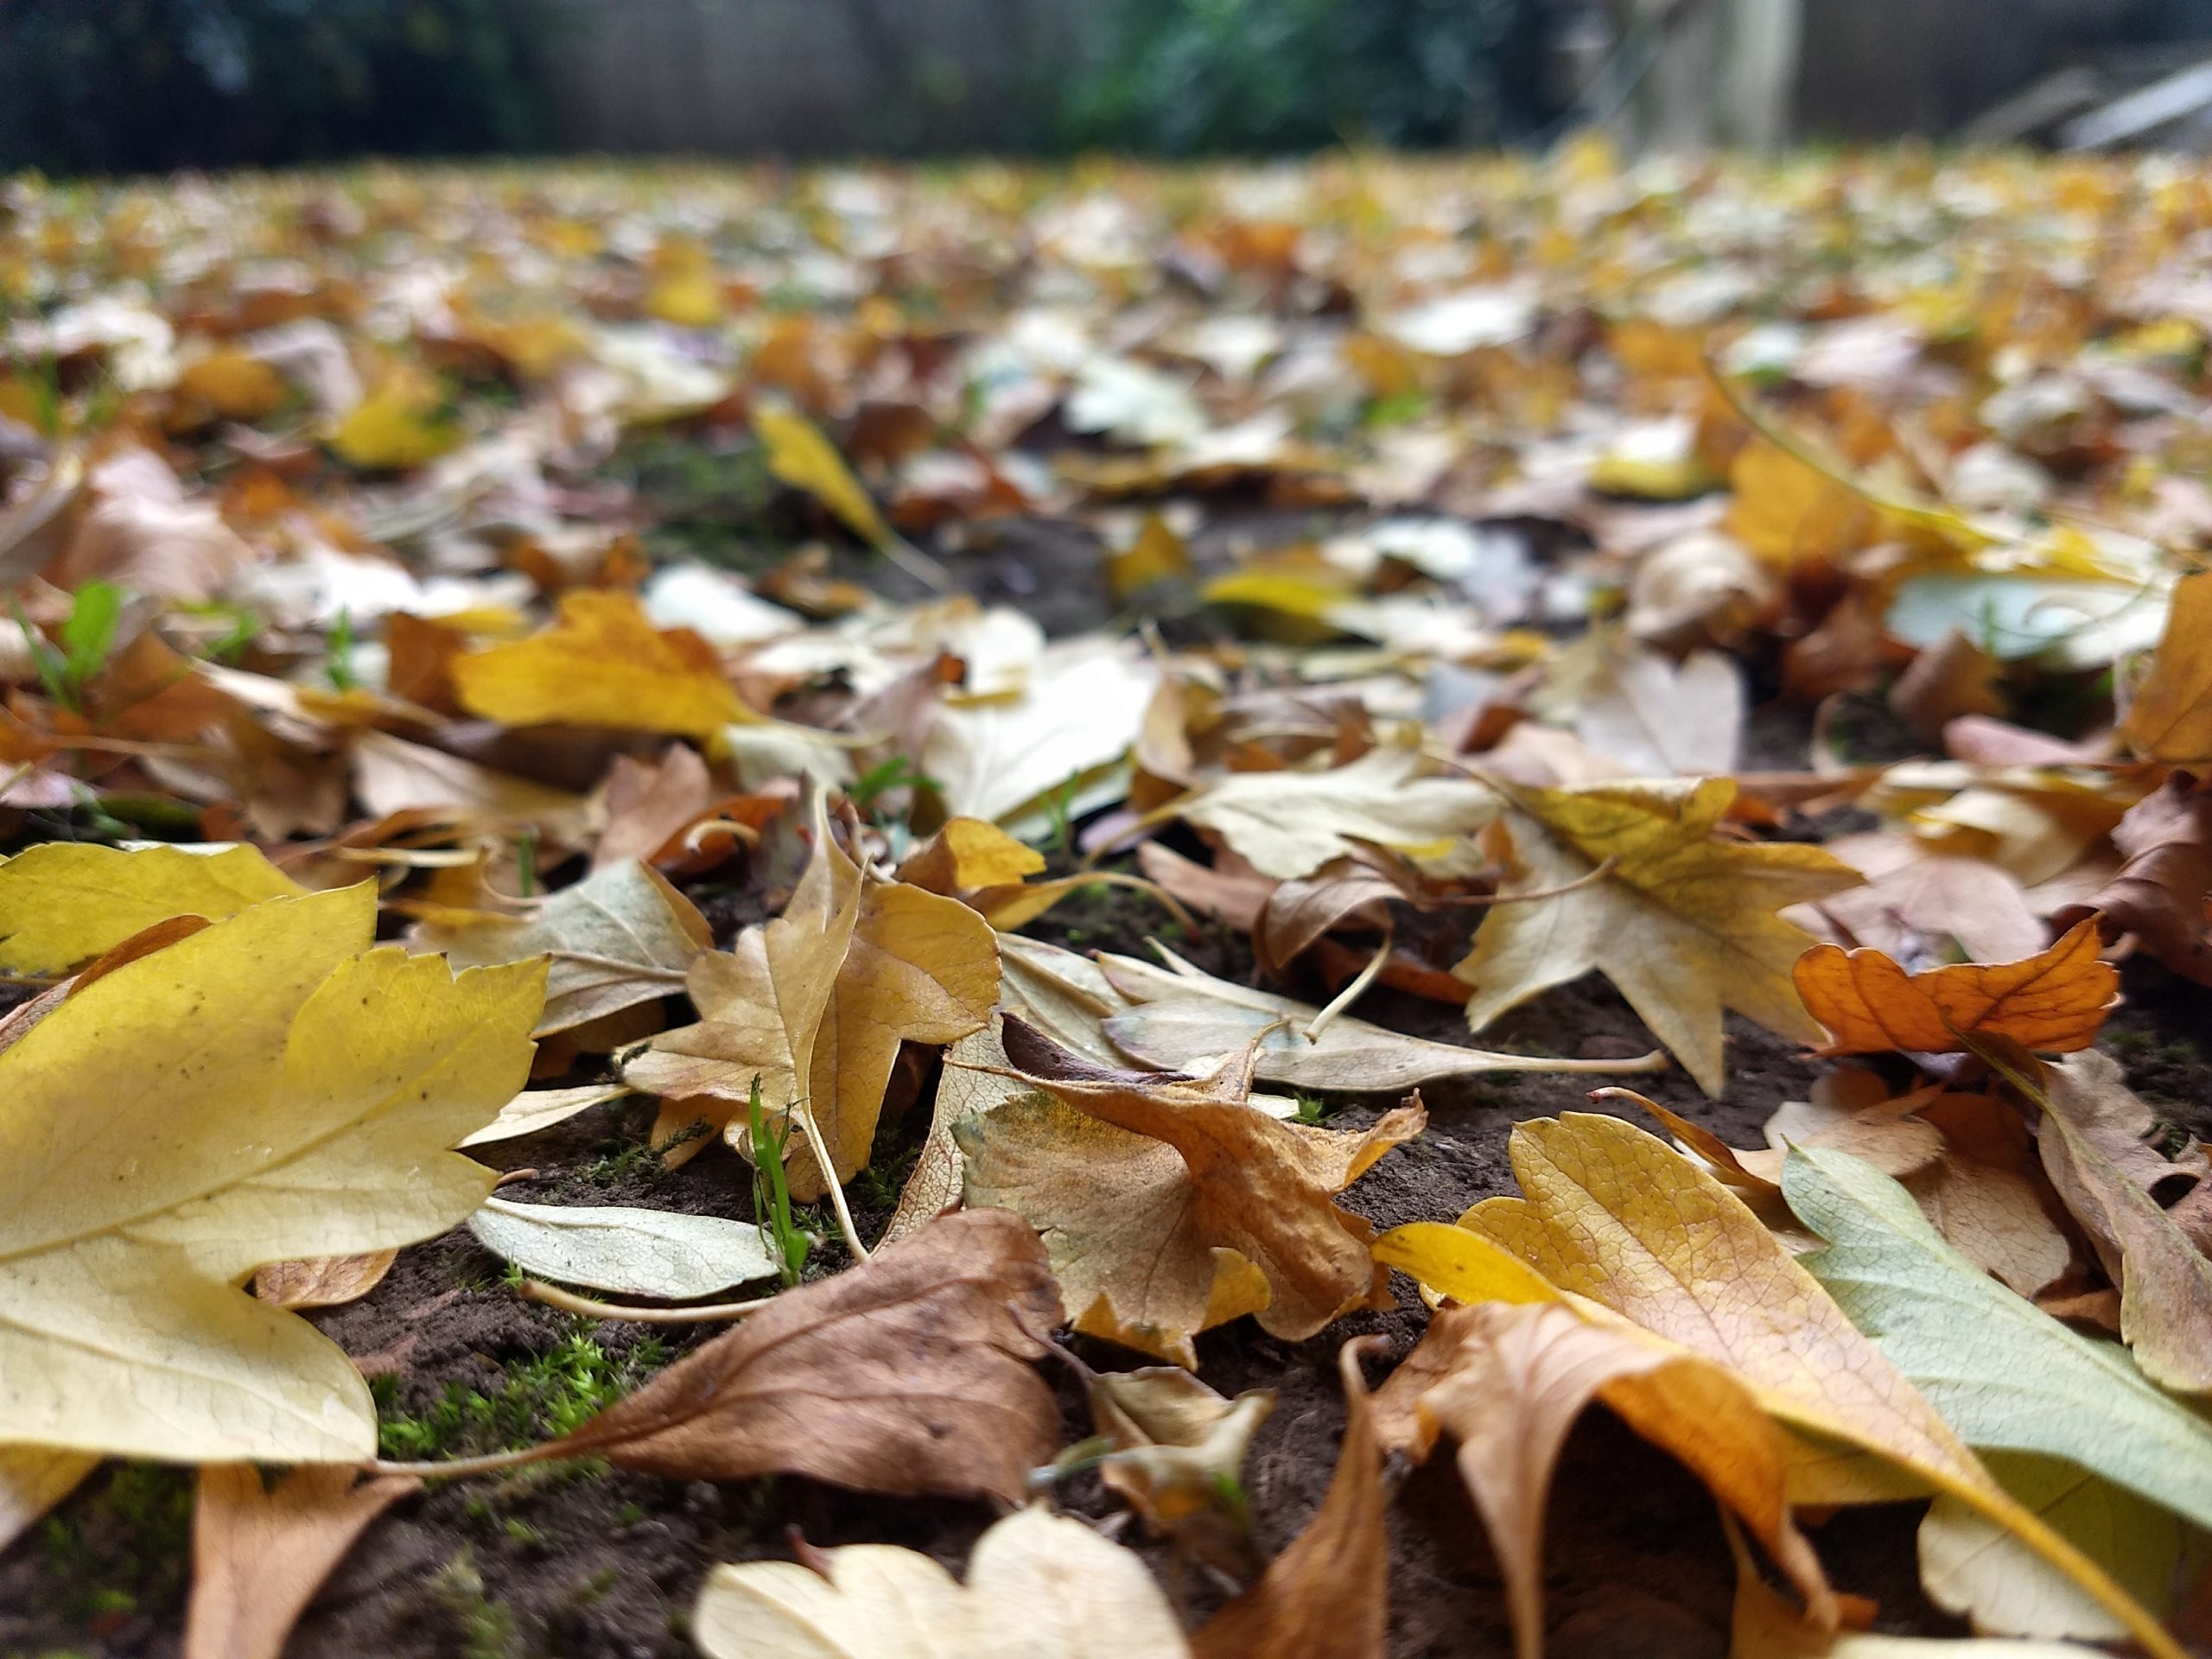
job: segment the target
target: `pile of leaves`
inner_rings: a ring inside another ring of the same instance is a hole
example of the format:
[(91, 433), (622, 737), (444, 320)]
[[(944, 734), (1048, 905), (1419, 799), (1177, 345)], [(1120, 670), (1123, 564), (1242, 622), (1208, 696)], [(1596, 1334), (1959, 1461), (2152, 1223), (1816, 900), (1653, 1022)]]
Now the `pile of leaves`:
[[(1541, 162), (1339, 159), (1295, 170), (461, 170), (4, 188), (0, 665), (0, 1526), (1, 1638), (169, 1652), (176, 1625), (67, 1582), (102, 1460), (195, 1467), (185, 1654), (273, 1656), (355, 1541), (457, 1491), (499, 1495), (599, 1471), (870, 1495), (868, 1541), (748, 1543), (744, 1561), (668, 1563), (690, 1611), (637, 1651), (1354, 1656), (1415, 1650), (1389, 1554), (1402, 1486), (1457, 1469), (1463, 1569), (1497, 1586), (1501, 1628), (1464, 1631), (1463, 1651), (1545, 1650), (1546, 1503), (1570, 1432), (1593, 1402), (1707, 1488), (1738, 1580), (1722, 1649), (1747, 1658), (2129, 1649), (2169, 1659), (2212, 1638), (2212, 1201), (2206, 1103), (2138, 1095), (2142, 998), (2185, 1040), (2212, 986), (2212, 582), (2205, 413), (2212, 182), (2170, 162), (1888, 158), (1628, 167), (1587, 141)], [(1274, 1396), (1206, 1381), (1236, 1340), (1245, 1359), (1342, 1344), (1334, 1474), (1311, 1516), (1256, 1515), (1245, 1471)], [(454, 1299), (560, 1317), (564, 1337), (489, 1395), (424, 1365), (417, 1339)], [(1374, 1194), (1497, 1109), (1468, 1077), (1571, 1077), (1593, 1104), (1510, 1128), (1512, 1191), (1471, 1162)], [(383, 1650), (513, 1652), (522, 1639), (465, 1553), (435, 1579), (453, 1628), (385, 1633)], [(895, 1542), (922, 1516), (988, 1512), (963, 1572)], [(1902, 1586), (1855, 1580), (1860, 1522), (1917, 1555)], [(571, 1179), (581, 1145), (644, 1177), (615, 1195)], [(1536, 1052), (1514, 1009), (1568, 1007)], [(433, 1294), (441, 1262), (505, 1265)]]

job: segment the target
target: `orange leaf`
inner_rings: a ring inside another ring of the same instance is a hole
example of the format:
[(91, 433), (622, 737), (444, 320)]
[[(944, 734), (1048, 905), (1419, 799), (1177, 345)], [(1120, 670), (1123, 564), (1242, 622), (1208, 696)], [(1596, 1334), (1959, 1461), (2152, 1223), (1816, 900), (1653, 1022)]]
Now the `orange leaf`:
[(2001, 1034), (2037, 1051), (2069, 1052), (2089, 1047), (2116, 997), (2117, 971), (2099, 959), (2100, 944), (2093, 921), (2084, 921), (2041, 953), (2012, 963), (1950, 964), (1913, 975), (1879, 950), (1821, 945), (1803, 954), (1794, 969), (1795, 983), (1808, 1010), (1832, 1034), (1826, 1053), (1841, 1054), (1891, 1051), (1939, 1052), (1961, 1050), (1960, 1033)]

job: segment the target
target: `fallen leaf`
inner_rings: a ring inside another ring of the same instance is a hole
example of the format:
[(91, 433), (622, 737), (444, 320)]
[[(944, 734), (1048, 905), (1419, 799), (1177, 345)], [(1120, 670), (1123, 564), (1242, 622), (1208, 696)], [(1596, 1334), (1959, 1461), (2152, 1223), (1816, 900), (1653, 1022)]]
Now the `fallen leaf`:
[(897, 874), (901, 880), (936, 893), (952, 895), (969, 890), (1021, 882), (1046, 868), (1044, 856), (990, 823), (978, 818), (955, 817), (901, 861)]
[(1745, 692), (1740, 671), (1731, 658), (1715, 651), (1694, 652), (1677, 664), (1654, 650), (1634, 646), (1607, 653), (1585, 693), (1574, 721), (1575, 732), (1588, 747), (1639, 777), (1725, 775), (1735, 772), (1745, 710)]
[(130, 851), (91, 844), (47, 842), (0, 863), (0, 963), (23, 975), (53, 975), (99, 956), (157, 923), (188, 914), (218, 921), (270, 899), (299, 895), (304, 891), (252, 847), (233, 846), (203, 854), (157, 845)]
[(1787, 904), (1817, 899), (1857, 883), (1859, 876), (1826, 853), (1804, 845), (1735, 843), (1713, 834), (1737, 791), (1732, 781), (1720, 780), (1520, 791), (1508, 818), (1521, 871), (1503, 887), (1507, 895), (1586, 881), (1568, 893), (1492, 907), (1454, 975), (1474, 987), (1466, 1011), (1473, 1031), (1542, 990), (1600, 969), (1709, 1095), (1722, 1088), (1722, 1009), (1733, 1008), (1785, 1038), (1813, 1042), (1820, 1034), (1789, 977), (1811, 938), (1773, 912)]
[(397, 1259), (397, 1249), (388, 1249), (373, 1252), (268, 1263), (257, 1269), (252, 1281), (254, 1294), (264, 1302), (290, 1310), (340, 1306), (366, 1296), (386, 1275)]
[(1955, 627), (1935, 644), (1919, 652), (1891, 687), (1885, 698), (1891, 709), (1923, 744), (1940, 747), (1948, 722), (1960, 717), (2002, 715), (2007, 705), (1996, 689), (2000, 662)]
[(1127, 649), (1077, 640), (1050, 645), (1033, 668), (1026, 690), (1018, 695), (940, 709), (923, 746), (921, 769), (935, 781), (946, 811), (1005, 825), (1026, 836), (1031, 817), (1049, 828), (1039, 803), (1056, 791), (1071, 791), (1070, 816), (1087, 810), (1084, 796), (1101, 772), (1120, 761), (1135, 741), (1159, 677), (1155, 670)]
[(2101, 1051), (2088, 1051), (2046, 1066), (2041, 1085), (2050, 1109), (2063, 1115), (2082, 1138), (2128, 1179), (2165, 1206), (2191, 1196), (2212, 1177), (2204, 1147), (2193, 1142), (2171, 1159), (2150, 1142), (2162, 1131), (2150, 1107), (2126, 1086), (2124, 1070), (2114, 1057)]
[(997, 1522), (977, 1541), (963, 1586), (926, 1554), (892, 1546), (861, 1544), (810, 1554), (818, 1567), (779, 1561), (717, 1566), (709, 1576), (692, 1614), (693, 1636), (709, 1659), (969, 1659), (983, 1655), (1034, 1659), (1190, 1659), (1180, 1623), (1141, 1559), (1079, 1522), (1033, 1506)]
[(881, 547), (897, 539), (871, 499), (853, 476), (833, 445), (810, 421), (786, 404), (765, 400), (753, 410), (753, 423), (766, 448), (770, 470), (783, 482), (814, 496), (871, 546)]
[(270, 1489), (251, 1463), (209, 1464), (200, 1471), (193, 1530), (193, 1576), (183, 1648), (185, 1659), (279, 1659), (293, 1626), (326, 1579), (370, 1523), (394, 1503), (423, 1489), (420, 1479), (392, 1476), (359, 1478), (351, 1467), (308, 1465), (295, 1469)]
[(1253, 1436), (1274, 1408), (1273, 1390), (1250, 1390), (1230, 1401), (1179, 1367), (1166, 1366), (1084, 1375), (1085, 1391), (1096, 1431), (1113, 1443), (1098, 1465), (1101, 1481), (1140, 1516), (1153, 1535), (1173, 1537), (1179, 1547), (1223, 1571), (1250, 1576), (1261, 1569), (1249, 1539), (1249, 1519), (1224, 1498), (1244, 1491), (1244, 1467)]
[(1541, 1559), (1545, 1513), (1558, 1458), (1571, 1427), (1594, 1398), (1604, 1402), (1639, 1433), (1685, 1463), (1725, 1505), (1744, 1519), (1811, 1604), (1834, 1619), (1834, 1599), (1815, 1554), (1791, 1518), (1787, 1491), (1789, 1461), (1783, 1439), (1736, 1373), (1621, 1321), (1595, 1324), (1560, 1302), (1491, 1302), (1440, 1310), (1419, 1348), (1385, 1386), (1381, 1401), (1389, 1439), (1424, 1459), (1440, 1432), (1459, 1442), (1458, 1466), (1481, 1513), (1506, 1585), (1517, 1655), (1535, 1659), (1544, 1648)]
[(1322, 772), (1281, 771), (1231, 774), (1174, 802), (1160, 811), (1216, 832), (1262, 874), (1282, 880), (1302, 877), (1366, 842), (1410, 854), (1439, 854), (1496, 817), (1500, 804), (1493, 791), (1463, 778), (1422, 776), (1423, 759), (1412, 750), (1381, 747), (1345, 766)]
[(2094, 915), (2107, 943), (2131, 933), (2167, 968), (2201, 984), (2212, 985), (2212, 938), (2208, 938), (2207, 901), (2212, 895), (2212, 791), (2203, 791), (2190, 774), (2177, 772), (2130, 809), (2112, 832), (2113, 843), (2126, 861), (2094, 894), (2054, 914), (2054, 925), (2069, 928)]
[(1932, 1166), (1903, 1179), (1929, 1221), (1955, 1249), (2020, 1294), (2032, 1298), (2063, 1276), (2073, 1258), (2073, 1246), (2045, 1204), (2049, 1183), (2043, 1178), (2033, 1141), (2016, 1109), (1987, 1096), (1946, 1094), (1928, 1103), (1922, 1114), (1944, 1135), (1945, 1152)]
[[(366, 1389), (340, 1350), (295, 1316), (252, 1300), (238, 1286), (265, 1262), (377, 1250), (436, 1235), (475, 1208), (493, 1185), (493, 1173), (442, 1148), (488, 1120), (526, 1075), (543, 972), (531, 964), (453, 976), (442, 960), (372, 949), (374, 893), (363, 887), (262, 903), (109, 975), (50, 1014), (0, 1058), (0, 1275), (11, 1321), (0, 1334), (0, 1440), (188, 1461), (357, 1459), (373, 1452), (375, 1420)], [(97, 1115), (76, 1109), (86, 1099), (109, 1103)]]
[(734, 1146), (750, 1151), (750, 1130), (741, 1110), (758, 1077), (766, 1109), (781, 1115), (803, 1101), (830, 1147), (835, 1169), (822, 1173), (803, 1135), (791, 1136), (791, 1192), (808, 1201), (826, 1192), (825, 1179), (847, 1180), (868, 1162), (899, 1042), (949, 1043), (982, 1026), (999, 992), (996, 938), (984, 918), (959, 901), (861, 872), (833, 838), (817, 804), (812, 857), (782, 916), (742, 932), (729, 952), (707, 952), (693, 963), (688, 985), (701, 1022), (663, 1035), (624, 1069), (626, 1080), (647, 1091), (683, 1100), (691, 1112), (707, 1098), (724, 1103), (721, 1125)]
[[(2108, 1278), (2120, 1289), (2120, 1332), (2145, 1376), (2171, 1391), (2188, 1394), (2212, 1393), (2212, 1264), (2148, 1192), (2104, 1154), (2090, 1134), (2069, 1116), (2097, 1090), (2076, 1071), (2057, 1091), (2047, 1088), (2038, 1064), (2028, 1054), (1977, 1044), (1974, 1050), (2020, 1095), (2041, 1109), (2037, 1141), (2043, 1166), (2059, 1197), (2094, 1247)], [(2117, 1086), (2117, 1067), (2107, 1056), (2097, 1056), (2101, 1081)]]
[(558, 618), (550, 629), (527, 639), (490, 646), (454, 658), (450, 668), (459, 699), (470, 712), (512, 726), (563, 723), (712, 738), (728, 726), (757, 721), (723, 674), (713, 648), (690, 630), (656, 630), (632, 597), (616, 593), (578, 589), (563, 595)]
[[(1775, 1239), (1749, 1209), (1710, 1174), (1632, 1125), (1611, 1117), (1576, 1114), (1516, 1127), (1508, 1148), (1524, 1197), (1485, 1199), (1460, 1219), (1493, 1249), (1440, 1248), (1444, 1228), (1400, 1229), (1383, 1238), (1380, 1258), (1416, 1272), (1433, 1290), (1464, 1300), (1538, 1300), (1563, 1291), (1592, 1301), (1738, 1374), (1772, 1415), (1815, 1437), (1862, 1448), (2005, 1526), (2071, 1576), (2164, 1659), (2175, 1659), (2158, 1625), (2093, 1563), (2004, 1493), (1967, 1447), (1982, 1424), (1953, 1419), (1950, 1395), (1912, 1362), (1886, 1347), (1853, 1325), (1859, 1304), (1835, 1297)], [(1847, 1166), (1893, 1194), (1917, 1230), (1972, 1281), (1975, 1298), (2012, 1306), (2056, 1331), (2063, 1329), (1948, 1250), (1901, 1186), (1859, 1161), (1832, 1151), (1796, 1149), (1784, 1169), (1784, 1194), (1801, 1218), (1833, 1242), (1827, 1214), (1799, 1205), (1800, 1170)], [(1850, 1464), (1800, 1461), (1792, 1472), (1791, 1496), (1802, 1503), (1856, 1502), (1901, 1495)]]
[(101, 1462), (98, 1455), (29, 1446), (0, 1445), (0, 1550), (3, 1550), (79, 1485)]
[(460, 429), (442, 415), (442, 392), (435, 378), (418, 368), (393, 372), (341, 420), (329, 439), (332, 449), (350, 465), (369, 471), (398, 471), (416, 467), (450, 452), (463, 440)]
[(2001, 868), (1967, 857), (1927, 855), (1910, 836), (1878, 834), (1831, 840), (1827, 849), (1866, 874), (1866, 885), (1845, 890), (1807, 908), (1847, 945), (1878, 950), (1914, 969), (1955, 959), (1954, 940), (1967, 961), (2008, 962), (2037, 953), (2049, 937), (2018, 881)]
[[(1923, 1587), (1937, 1605), (1972, 1619), (1978, 1630), (2018, 1636), (2112, 1642), (2125, 1638), (2125, 1628), (2105, 1610), (2002, 1529), (1950, 1498), (1938, 1497), (1917, 1529)], [(1988, 1467), (2016, 1499), (2090, 1554), (2146, 1609), (2170, 1618), (2175, 1599), (2174, 1579), (2183, 1552), (2184, 1524), (2175, 1513), (2062, 1459), (1994, 1451), (1986, 1456)]]
[(1052, 1390), (1032, 1368), (1063, 1316), (1042, 1244), (1022, 1218), (1001, 1211), (976, 1209), (935, 1221), (852, 1269), (777, 1295), (737, 1328), (700, 1347), (569, 1435), (537, 1449), (538, 1456), (603, 1456), (622, 1467), (683, 1479), (743, 1480), (782, 1471), (887, 1495), (976, 1495), (1021, 1502), (1031, 1469), (1049, 1461), (1058, 1443), (1060, 1414)]
[(938, 1216), (957, 1208), (962, 1200), (964, 1171), (955, 1131), (960, 1123), (988, 1111), (1028, 1089), (1000, 1071), (1009, 1065), (995, 1028), (987, 1027), (957, 1040), (945, 1050), (933, 1100), (931, 1119), (882, 1240), (887, 1243), (916, 1230)]
[(429, 808), (484, 815), (518, 825), (535, 824), (548, 834), (563, 839), (573, 834), (584, 815), (582, 798), (445, 752), (372, 729), (355, 733), (349, 747), (354, 796), (372, 816), (381, 818)]
[(546, 1003), (536, 1034), (544, 1037), (680, 991), (694, 962), (712, 949), (712, 931), (696, 907), (652, 868), (632, 861), (601, 870), (550, 896), (531, 920), (466, 912), (432, 916), (417, 925), (414, 941), (417, 947), (442, 952), (462, 966), (519, 962), (542, 956), (548, 959)]
[(1014, 1066), (1050, 1099), (1020, 1095), (953, 1131), (966, 1159), (968, 1203), (1005, 1206), (1028, 1217), (1044, 1236), (1077, 1328), (1194, 1367), (1192, 1336), (1249, 1312), (1273, 1336), (1303, 1340), (1352, 1309), (1382, 1305), (1385, 1274), (1369, 1258), (1370, 1226), (1330, 1201), (1389, 1149), (1418, 1132), (1426, 1118), (1417, 1102), (1389, 1113), (1364, 1135), (1282, 1123), (1248, 1103), (1255, 1056), (1248, 1048), (1207, 1077), (1108, 1071), (1058, 1048), (1020, 1020), (1007, 1018), (1001, 1036)]
[(455, 1143), (461, 1148), (525, 1136), (568, 1120), (594, 1106), (627, 1096), (634, 1092), (626, 1083), (582, 1085), (570, 1089), (524, 1090), (508, 1102), (493, 1121)]
[(1351, 1016), (1338, 1016), (1314, 1039), (1305, 1035), (1320, 1010), (1297, 1000), (1224, 982), (1164, 950), (1165, 970), (1122, 956), (1103, 957), (1105, 977), (1133, 1006), (1103, 1018), (1102, 1027), (1116, 1049), (1150, 1065), (1175, 1071), (1205, 1066), (1256, 1042), (1255, 1079), (1287, 1088), (1360, 1092), (1400, 1092), (1438, 1078), (1500, 1071), (1614, 1072), (1651, 1069), (1651, 1057), (1622, 1061), (1578, 1061), (1485, 1051), (1408, 1036)]
[(2150, 674), (2135, 690), (2120, 728), (2121, 737), (2139, 755), (2167, 762), (2192, 763), (2212, 760), (2212, 572), (2184, 576), (2174, 585), (2170, 613), (2152, 658)]
[(486, 1249), (536, 1277), (628, 1294), (678, 1301), (706, 1297), (740, 1283), (775, 1275), (779, 1258), (757, 1226), (716, 1217), (621, 1206), (532, 1205), (488, 1198), (468, 1221), (469, 1230)]
[(1795, 967), (1796, 983), (1808, 1009), (1831, 1033), (1826, 1053), (1944, 1052), (1960, 1050), (1967, 1035), (1984, 1033), (2008, 1038), (2029, 1048), (2050, 1052), (2078, 1050), (2090, 1046), (2118, 996), (2118, 971), (2099, 959), (2097, 931), (2087, 922), (2077, 925), (2043, 952), (2012, 963), (1957, 963), (1910, 975), (1881, 951), (1820, 945), (1806, 952)]
[(92, 504), (61, 554), (44, 573), (56, 587), (73, 590), (102, 580), (130, 590), (194, 602), (211, 601), (259, 556), (226, 522), (213, 500), (190, 498), (168, 464), (149, 449), (126, 448), (90, 468), (87, 480)]
[(1359, 1372), (1359, 1356), (1383, 1346), (1379, 1338), (1348, 1341), (1339, 1351), (1338, 1369), (1346, 1402), (1346, 1423), (1334, 1475), (1321, 1504), (1298, 1537), (1270, 1564), (1260, 1580), (1223, 1607), (1198, 1633), (1192, 1647), (1198, 1659), (1236, 1659), (1264, 1654), (1273, 1659), (1382, 1659), (1388, 1649), (1389, 1534), (1374, 1404)]
[(1872, 539), (1876, 526), (1875, 514), (1856, 493), (1763, 437), (1745, 446), (1732, 465), (1730, 481), (1734, 496), (1726, 522), (1726, 530), (1767, 563), (1775, 566), (1834, 563)]
[(2164, 1505), (2201, 1526), (2212, 1524), (2212, 1427), (2151, 1385), (2120, 1347), (2080, 1336), (1988, 1277), (1942, 1240), (1901, 1186), (1855, 1159), (1818, 1148), (1799, 1148), (1784, 1168), (1784, 1192), (1794, 1211), (1829, 1244), (1802, 1262), (1880, 1350), (1968, 1444), (2062, 1459)]

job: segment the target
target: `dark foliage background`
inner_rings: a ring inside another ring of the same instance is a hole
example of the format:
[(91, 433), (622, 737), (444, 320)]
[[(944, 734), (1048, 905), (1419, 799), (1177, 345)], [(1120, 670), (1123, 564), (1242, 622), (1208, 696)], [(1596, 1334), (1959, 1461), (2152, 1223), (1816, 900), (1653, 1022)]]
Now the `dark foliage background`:
[(0, 0), (0, 169), (35, 166), (56, 174), (139, 172), (175, 167), (285, 164), (365, 153), (413, 155), (531, 149), (546, 137), (538, 55), (561, 17), (548, 0)]

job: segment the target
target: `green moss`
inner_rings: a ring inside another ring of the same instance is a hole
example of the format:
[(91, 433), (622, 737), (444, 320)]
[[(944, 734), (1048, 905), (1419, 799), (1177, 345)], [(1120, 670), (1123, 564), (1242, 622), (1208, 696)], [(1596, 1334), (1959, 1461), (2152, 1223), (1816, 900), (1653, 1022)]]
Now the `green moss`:
[(168, 1608), (181, 1599), (188, 1562), (194, 1487), (191, 1471), (163, 1465), (126, 1462), (117, 1466), (105, 1484), (43, 1522), (38, 1534), (54, 1580), (62, 1589), (64, 1615), (80, 1621), (110, 1614)]
[(458, 1645), (455, 1650), (467, 1659), (510, 1659), (520, 1650), (515, 1618), (512, 1611), (490, 1599), (471, 1551), (465, 1547), (429, 1580), (432, 1595), (445, 1615)]
[(665, 1345), (657, 1338), (646, 1337), (618, 1353), (610, 1353), (582, 1330), (573, 1330), (552, 1349), (511, 1365), (497, 1389), (488, 1393), (449, 1382), (438, 1400), (419, 1413), (399, 1410), (396, 1379), (380, 1376), (371, 1384), (379, 1410), (379, 1450), (388, 1459), (418, 1460), (517, 1449), (570, 1433), (626, 1394), (667, 1361)]

